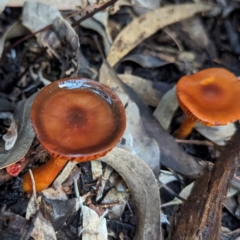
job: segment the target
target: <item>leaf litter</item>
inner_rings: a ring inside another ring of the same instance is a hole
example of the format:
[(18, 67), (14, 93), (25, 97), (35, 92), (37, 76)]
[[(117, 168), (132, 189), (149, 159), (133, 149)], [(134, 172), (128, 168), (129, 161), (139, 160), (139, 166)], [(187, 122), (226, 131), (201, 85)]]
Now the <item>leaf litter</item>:
[[(117, 2), (114, 7), (99, 13), (94, 20), (90, 18), (81, 24), (75, 23), (105, 4), (105, 2), (83, 1), (77, 11), (68, 11), (78, 16), (66, 20), (67, 12), (61, 12), (57, 9), (74, 9), (76, 2), (72, 1), (71, 5), (58, 5), (54, 1), (50, 6), (38, 3), (23, 3), (10, 0), (9, 4), (20, 4), (23, 8), (23, 21), (16, 24), (20, 30), (16, 35), (12, 35), (15, 25), (6, 27), (0, 42), (0, 49), (10, 45), (14, 38), (28, 34), (24, 25), (28, 27), (33, 34), (45, 27), (49, 28), (36, 34), (37, 40), (31, 39), (21, 45), (25, 51), (20, 58), (21, 49), (12, 47), (11, 54), (2, 53), (8, 61), (15, 58), (22, 67), (20, 81), (16, 83), (10, 92), (6, 92), (11, 100), (0, 105), (10, 109), (11, 121), (1, 129), (1, 137), (8, 136), (10, 140), (9, 150), (4, 150), (5, 142), (1, 141), (1, 154), (2, 168), (17, 162), (25, 156), (26, 162), (19, 165), (38, 166), (39, 162), (47, 160), (47, 154), (33, 141), (34, 135), (29, 118), (31, 94), (50, 82), (61, 77), (78, 75), (83, 73), (104, 83), (118, 92), (124, 103), (127, 115), (128, 127), (118, 146), (124, 149), (116, 148), (101, 160), (90, 164), (69, 163), (49, 189), (45, 190), (35, 199), (31, 199), (33, 217), (28, 220), (24, 218), (18, 221), (29, 225), (28, 235), (32, 234), (37, 239), (66, 239), (66, 230), (72, 240), (79, 236), (83, 239), (107, 239), (107, 235), (127, 239), (165, 239), (169, 232), (164, 228), (165, 224), (171, 225), (169, 211), (172, 205), (180, 204), (182, 200), (177, 197), (188, 198), (192, 188), (194, 179), (200, 175), (207, 165), (210, 170), (213, 165), (205, 160), (214, 160), (236, 130), (235, 123), (222, 127), (212, 128), (196, 125), (190, 139), (179, 146), (171, 135), (182, 120), (182, 113), (178, 107), (176, 96), (172, 87), (181, 76), (210, 66), (209, 62), (226, 63), (229, 67), (229, 61), (219, 53), (216, 43), (234, 52), (238, 52), (237, 41), (229, 41), (230, 49), (227, 42), (222, 42), (225, 36), (221, 31), (221, 38), (213, 39), (215, 33), (208, 30), (206, 22), (211, 23), (211, 28), (216, 27), (211, 20), (213, 14), (221, 19), (219, 11), (205, 14), (203, 19), (200, 15), (191, 17), (198, 13), (216, 9), (214, 5), (210, 6), (200, 3), (165, 6), (159, 7), (159, 1)], [(109, 64), (101, 58), (92, 37), (93, 33), (90, 28), (103, 38), (99, 42), (104, 48)], [(228, 194), (228, 199), (234, 199), (238, 194), (239, 185), (236, 175)], [(223, 27), (228, 26), (227, 36), (234, 36), (234, 23), (228, 19)], [(229, 200), (224, 204), (231, 214), (237, 216), (237, 210), (235, 211)], [(18, 191), (21, 184), (21, 175), (11, 180), (9, 184), (16, 184)], [(110, 22), (117, 24), (119, 28), (116, 39), (110, 26)], [(158, 179), (160, 170), (160, 160), (164, 168), (172, 171), (161, 170), (159, 186), (154, 178)], [(159, 187), (164, 208), (160, 211)], [(214, 144), (203, 145), (206, 137)], [(28, 201), (26, 196), (20, 191), (21, 200)], [(3, 199), (9, 209), (13, 204)], [(9, 233), (11, 225), (1, 233)], [(128, 22), (122, 17), (125, 13), (129, 17)], [(160, 215), (163, 225), (163, 233), (160, 228)], [(27, 209), (21, 206), (22, 216)], [(21, 103), (21, 108), (17, 101), (27, 99)], [(4, 168), (1, 176), (7, 176)], [(33, 9), (26, 13), (30, 4)], [(236, 13), (232, 10), (226, 17)], [(5, 114), (5, 110), (1, 109), (0, 115)], [(34, 221), (38, 228), (31, 227)], [(13, 219), (17, 220), (19, 215), (14, 215)], [(8, 130), (14, 134), (6, 135)], [(41, 21), (32, 21), (33, 17)], [(171, 194), (172, 200), (166, 200)], [(38, 54), (42, 47), (42, 54)], [(3, 83), (7, 79), (3, 76)], [(79, 26), (73, 29), (74, 24)], [(236, 60), (233, 68), (237, 66)], [(29, 157), (33, 158), (30, 162)]]

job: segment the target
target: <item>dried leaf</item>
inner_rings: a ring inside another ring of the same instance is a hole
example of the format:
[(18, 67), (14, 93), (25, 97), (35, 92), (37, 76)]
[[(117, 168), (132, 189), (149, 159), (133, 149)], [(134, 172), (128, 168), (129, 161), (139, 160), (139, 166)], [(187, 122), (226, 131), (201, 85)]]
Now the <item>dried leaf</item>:
[(75, 161), (69, 161), (67, 164), (58, 176), (54, 181), (52, 185), (54, 189), (58, 189), (61, 185), (68, 177), (73, 169), (77, 164), (77, 162)]
[[(105, 31), (105, 30), (100, 23), (94, 20), (94, 19), (89, 18), (84, 21), (80, 23), (81, 26), (88, 29), (91, 29), (97, 32), (102, 36), (104, 45), (105, 52), (106, 54), (108, 53), (110, 48), (110, 44), (109, 39)], [(75, 21), (76, 20), (78, 20), (82, 17), (76, 16), (74, 16)]]
[[(181, 197), (185, 199), (187, 199), (190, 194), (194, 184), (194, 182), (192, 182), (192, 183), (188, 185), (184, 188), (182, 190), (179, 195)], [(180, 199), (175, 197), (172, 201), (162, 204), (162, 207), (172, 206), (173, 205), (180, 204), (182, 203), (182, 199), (181, 201)]]
[[(187, 199), (190, 194), (193, 187), (194, 186), (194, 182), (192, 182), (192, 183), (188, 185), (184, 188), (182, 190), (179, 195), (181, 197), (185, 199)], [(180, 204), (182, 203), (182, 199), (181, 201), (180, 199), (175, 197), (174, 199), (169, 202), (162, 204), (161, 208), (162, 207), (166, 207), (174, 205)], [(239, 190), (232, 186), (228, 191), (227, 197), (231, 197), (235, 195)]]
[[(41, 212), (39, 212), (37, 219), (36, 219), (34, 224), (34, 228), (31, 234), (32, 237), (37, 240), (47, 240), (45, 239), (53, 240), (57, 240), (55, 232), (52, 225), (50, 221), (44, 218)], [(36, 202), (40, 202), (42, 201), (42, 197), (38, 197), (38, 198), (35, 202), (34, 195), (32, 195), (28, 204), (28, 206), (26, 212), (26, 219), (30, 219), (36, 212), (37, 211)]]
[(33, 101), (36, 95), (37, 94), (35, 94), (25, 101), (23, 101), (19, 102), (16, 108), (16, 113), (14, 117), (15, 121), (16, 123), (17, 121), (18, 131), (18, 137), (13, 148), (8, 151), (7, 151), (0, 153), (0, 168), (4, 168), (18, 161), (26, 155), (30, 147), (35, 136), (35, 134), (33, 130), (30, 118), (30, 112), (32, 104)]
[(112, 43), (112, 39), (110, 30), (108, 26), (109, 19), (108, 21), (109, 14), (108, 11), (102, 11), (97, 13), (92, 17), (99, 22), (104, 26), (108, 39), (108, 40), (110, 44)]
[(66, 77), (77, 76), (78, 68), (79, 65), (78, 60), (78, 53), (80, 45), (79, 44), (79, 40), (78, 36), (72, 27), (66, 21), (61, 18), (57, 17), (53, 22), (53, 30), (56, 34), (60, 42), (57, 45), (57, 42), (51, 42), (52, 39), (48, 39), (50, 40), (49, 48), (54, 52), (55, 52), (56, 57), (57, 55), (61, 64), (61, 68), (62, 72), (60, 78)]
[(162, 96), (161, 92), (153, 88), (152, 83), (153, 82), (144, 79), (137, 76), (132, 75), (128, 74), (121, 74), (119, 75), (118, 75), (121, 80), (136, 91), (145, 103), (146, 104), (150, 106), (156, 107)]
[(99, 159), (109, 165), (117, 171), (125, 181), (130, 190), (133, 199), (137, 220), (138, 227), (134, 240), (157, 240), (161, 236), (160, 223), (160, 202), (158, 186), (155, 178), (152, 172), (148, 166), (140, 159), (134, 155), (124, 150), (117, 148), (115, 148), (105, 156)]
[(64, 200), (54, 199), (56, 200), (45, 198), (42, 202), (41, 200), (40, 206), (39, 208), (45, 218), (49, 220), (53, 226), (54, 230), (57, 231), (61, 228), (68, 219), (73, 217), (74, 214), (79, 210), (80, 206), (79, 199), (75, 198)]
[(118, 191), (114, 188), (112, 188), (106, 195), (101, 203), (102, 204), (109, 204), (114, 202), (118, 202), (120, 203), (115, 205), (111, 207), (110, 207), (109, 211), (108, 216), (110, 219), (118, 219), (122, 216), (123, 210), (124, 212), (125, 207), (130, 195), (129, 192), (122, 192)]
[[(36, 81), (41, 81), (44, 85), (45, 86), (51, 83), (51, 81), (50, 81), (43, 76), (43, 71), (46, 70), (50, 72), (49, 69), (50, 71), (50, 64), (51, 63), (47, 62), (42, 61), (42, 62), (34, 64), (30, 66), (29, 71), (33, 80)], [(36, 70), (36, 74), (35, 72)]]
[(181, 4), (179, 5), (169, 6), (152, 11), (145, 14), (134, 20), (128, 25), (124, 28), (116, 38), (111, 48), (107, 59), (111, 66), (113, 66), (117, 63), (128, 53), (140, 43), (160, 29), (166, 26), (171, 24), (182, 20), (194, 15), (199, 12), (211, 10), (212, 7), (205, 4)]
[(198, 123), (196, 123), (194, 127), (197, 131), (210, 140), (216, 144), (222, 146), (226, 145), (227, 141), (233, 136), (237, 129), (234, 123), (231, 123), (227, 125), (221, 126), (206, 126), (202, 124)]
[(225, 204), (223, 204), (226, 209), (234, 216), (238, 219), (240, 220), (239, 209), (239, 204), (236, 198), (232, 197), (231, 198), (227, 198), (224, 203)]
[(134, 1), (134, 3), (133, 8), (136, 13), (137, 11), (137, 14), (141, 15), (149, 11), (156, 9), (160, 7), (160, 1), (156, 0), (147, 0), (149, 1), (143, 0), (138, 0)]
[(110, 176), (113, 171), (113, 170), (110, 166), (106, 166), (104, 173), (101, 180), (101, 183), (98, 189), (97, 194), (96, 200), (98, 201), (98, 200), (102, 198), (103, 194), (106, 184), (106, 183), (108, 180)]
[(41, 32), (36, 35), (39, 43), (41, 45), (48, 48), (49, 53), (53, 54), (54, 56), (58, 58), (61, 63), (61, 78), (64, 77), (76, 76), (78, 69), (78, 61), (79, 41), (78, 36), (75, 32), (73, 28), (62, 18), (60, 12), (56, 9), (45, 4), (39, 3), (30, 2), (26, 2), (23, 7), (23, 19), (22, 23), (33, 32), (37, 31), (51, 24), (53, 24), (52, 28)]
[(178, 102), (176, 94), (176, 88), (174, 87), (167, 92), (166, 92), (160, 101), (158, 105), (153, 114), (153, 115), (158, 121), (160, 123), (164, 130), (168, 131), (175, 111), (176, 111), (179, 105), (178, 106)]
[(102, 165), (100, 161), (96, 160), (97, 161), (91, 161), (91, 165), (92, 175), (93, 180), (95, 180), (99, 178), (101, 175), (102, 177), (103, 172), (102, 169)]
[(14, 145), (17, 139), (18, 134), (17, 130), (17, 126), (14, 120), (15, 119), (11, 119), (11, 123), (8, 129), (7, 128), (7, 133), (2, 136), (4, 137), (2, 137), (5, 142), (5, 150), (10, 150)]
[(46, 4), (34, 2), (25, 2), (23, 6), (22, 15), (22, 24), (26, 27), (32, 32), (38, 31), (47, 26), (51, 24), (52, 24), (53, 20), (58, 17), (61, 17), (61, 13), (56, 9)]
[[(191, 46), (195, 48), (197, 47), (204, 50), (205, 51), (207, 51), (209, 55), (212, 59), (216, 57), (216, 49), (215, 47), (210, 40), (202, 23), (199, 17), (192, 17), (185, 20), (184, 20), (180, 23), (180, 27), (181, 27), (184, 33), (182, 36), (182, 41), (187, 45), (193, 45)], [(181, 37), (181, 36), (182, 35), (178, 36)]]
[(155, 173), (159, 173), (158, 168), (159, 170), (159, 161), (160, 151), (157, 143), (155, 139), (151, 138), (147, 135), (142, 123), (138, 107), (133, 101), (129, 100), (129, 101), (125, 110), (126, 111), (127, 123), (126, 129), (122, 137), (122, 141), (117, 144), (117, 146), (128, 151), (132, 153), (144, 161)]
[(82, 240), (107, 240), (108, 238), (107, 228), (106, 219), (103, 217), (99, 217), (97, 213), (93, 210), (90, 208), (86, 206), (82, 206), (83, 220), (83, 229)]
[(164, 66), (170, 63), (164, 61), (159, 58), (155, 56), (140, 54), (130, 54), (121, 61), (132, 61), (138, 64), (144, 68), (152, 68)]
[(172, 183), (170, 182), (176, 181), (178, 180), (174, 174), (172, 172), (164, 170), (161, 170), (159, 178), (160, 183), (165, 184)]
[(62, 189), (63, 188), (60, 188), (56, 189), (56, 190), (50, 187), (51, 188), (48, 188), (42, 191), (43, 196), (48, 199), (57, 200), (67, 200), (68, 198), (66, 194)]
[[(4, 49), (4, 45), (6, 41), (12, 38), (23, 36), (25, 34), (29, 32), (20, 22), (20, 21), (14, 23), (9, 27), (7, 29), (1, 37), (0, 40), (0, 56), (1, 58)], [(1, 2), (0, 4), (1, 6)], [(0, 11), (1, 13), (1, 9)]]

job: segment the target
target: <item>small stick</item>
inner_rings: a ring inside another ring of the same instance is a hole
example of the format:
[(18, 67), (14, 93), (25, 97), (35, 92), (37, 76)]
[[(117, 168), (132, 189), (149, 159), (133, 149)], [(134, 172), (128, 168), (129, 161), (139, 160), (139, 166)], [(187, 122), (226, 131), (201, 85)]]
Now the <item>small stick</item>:
[(99, 204), (95, 205), (96, 207), (107, 208), (115, 206), (121, 204), (121, 202), (119, 201), (115, 201), (117, 202), (113, 202), (104, 204)]
[(30, 168), (29, 171), (29, 173), (31, 178), (33, 189), (33, 195), (36, 201), (37, 196), (36, 195), (36, 187), (34, 177), (32, 172)]
[(215, 145), (213, 143), (209, 141), (193, 140), (177, 139), (174, 140), (178, 143), (190, 144), (199, 145), (204, 145), (209, 146), (211, 147)]

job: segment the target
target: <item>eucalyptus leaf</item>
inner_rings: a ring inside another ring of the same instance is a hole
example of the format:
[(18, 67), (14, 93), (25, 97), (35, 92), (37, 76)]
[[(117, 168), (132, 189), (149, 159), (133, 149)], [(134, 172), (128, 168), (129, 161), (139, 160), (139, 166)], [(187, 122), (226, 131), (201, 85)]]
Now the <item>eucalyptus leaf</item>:
[[(192, 183), (188, 185), (184, 188), (182, 190), (179, 195), (181, 197), (185, 199), (187, 199), (190, 194), (193, 187), (194, 186), (194, 182), (192, 182)], [(169, 202), (166, 203), (162, 205), (162, 207), (166, 207), (179, 204), (182, 204), (182, 200), (179, 200), (181, 199), (175, 197), (174, 199)], [(239, 192), (239, 190), (233, 186), (231, 186), (228, 191), (227, 197), (229, 198), (235, 195)]]
[(158, 185), (153, 173), (149, 167), (140, 159), (126, 150), (115, 148), (105, 156), (99, 159), (109, 165), (117, 171), (125, 181), (127, 185), (130, 190), (132, 198), (134, 203), (135, 211), (137, 218), (137, 230), (135, 235), (134, 240), (149, 240), (158, 239), (157, 237), (161, 236), (160, 223), (160, 202)]
[(172, 172), (164, 170), (161, 170), (161, 172), (159, 178), (160, 183), (165, 184), (172, 183), (170, 182), (176, 181), (178, 180), (174, 174)]
[[(14, 146), (9, 150), (7, 152), (6, 150), (0, 153), (0, 168), (4, 168), (18, 161), (26, 155), (30, 147), (35, 136), (35, 135), (30, 118), (30, 112), (33, 101), (36, 95), (37, 94), (33, 94), (31, 97), (26, 100), (22, 101), (17, 104), (14, 116), (14, 119), (18, 127), (18, 136)], [(0, 144), (4, 144), (4, 142), (1, 142)]]
[(177, 109), (179, 105), (178, 106), (178, 102), (176, 94), (176, 87), (174, 87), (167, 92), (166, 92), (160, 101), (158, 105), (153, 114), (154, 117), (156, 118), (163, 128), (163, 129), (167, 131), (168, 130), (172, 120), (174, 113)]

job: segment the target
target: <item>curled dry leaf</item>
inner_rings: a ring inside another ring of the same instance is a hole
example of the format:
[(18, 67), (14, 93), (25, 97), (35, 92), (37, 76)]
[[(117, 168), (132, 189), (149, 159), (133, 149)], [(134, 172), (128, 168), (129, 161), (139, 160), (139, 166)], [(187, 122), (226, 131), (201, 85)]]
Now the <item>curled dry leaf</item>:
[(109, 13), (108, 11), (102, 11), (97, 13), (92, 17), (99, 22), (104, 26), (108, 39), (108, 40), (111, 45), (112, 41), (111, 32), (109, 27), (108, 25), (109, 19), (108, 21)]
[(51, 81), (50, 81), (43, 76), (43, 72), (46, 70), (49, 74), (50, 70), (50, 67), (51, 69), (50, 63), (45, 61), (42, 61), (42, 62), (34, 64), (29, 67), (29, 72), (31, 76), (34, 81), (41, 81), (45, 86), (51, 83)]
[(111, 66), (113, 66), (117, 63), (128, 53), (140, 43), (160, 29), (166, 26), (190, 17), (199, 12), (211, 10), (212, 7), (205, 4), (181, 4), (179, 5), (169, 6), (162, 8), (156, 9), (143, 15), (138, 18), (133, 20), (130, 24), (125, 27), (116, 38), (111, 48), (107, 59)]
[(11, 122), (9, 128), (7, 129), (7, 133), (2, 136), (4, 137), (2, 137), (5, 142), (5, 150), (10, 150), (14, 145), (17, 139), (18, 134), (17, 130), (17, 126), (14, 119), (11, 119)]
[(16, 108), (16, 112), (14, 116), (15, 122), (17, 123), (18, 129), (18, 137), (13, 148), (12, 147), (9, 151), (5, 151), (1, 153), (0, 154), (0, 168), (4, 168), (18, 161), (26, 155), (30, 147), (35, 136), (32, 126), (30, 118), (30, 112), (32, 104), (33, 101), (36, 95), (37, 94), (33, 94), (29, 99), (19, 102)]
[(134, 155), (124, 150), (117, 148), (115, 148), (105, 156), (99, 159), (108, 164), (118, 172), (125, 181), (130, 190), (131, 195), (133, 199), (134, 205), (134, 209), (136, 213), (137, 219), (137, 227), (136, 234), (133, 240), (157, 240), (161, 236), (160, 223), (160, 203), (159, 192), (157, 182), (152, 172), (148, 166), (140, 159)]

